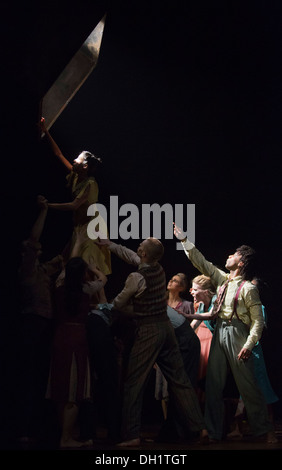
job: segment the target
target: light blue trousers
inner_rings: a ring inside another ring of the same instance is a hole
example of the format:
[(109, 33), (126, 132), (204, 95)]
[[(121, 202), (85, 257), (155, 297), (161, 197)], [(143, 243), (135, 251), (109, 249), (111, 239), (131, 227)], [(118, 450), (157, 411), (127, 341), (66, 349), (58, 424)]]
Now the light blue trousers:
[(206, 378), (206, 396), (205, 419), (210, 438), (221, 440), (223, 436), (224, 410), (223, 392), (226, 382), (228, 372), (230, 368), (246, 409), (248, 420), (252, 433), (256, 436), (264, 434), (272, 429), (272, 425), (268, 418), (267, 406), (263, 395), (256, 382), (252, 354), (248, 361), (238, 360), (237, 356), (244, 345), (250, 330), (247, 325), (235, 318), (230, 322), (218, 318), (211, 345)]

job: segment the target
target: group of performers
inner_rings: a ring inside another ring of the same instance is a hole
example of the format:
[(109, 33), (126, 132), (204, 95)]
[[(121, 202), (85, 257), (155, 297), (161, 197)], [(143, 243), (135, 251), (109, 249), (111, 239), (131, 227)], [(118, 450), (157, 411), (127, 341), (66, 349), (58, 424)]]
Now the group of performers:
[[(179, 227), (175, 227), (175, 235), (181, 242), (189, 261), (202, 273), (192, 280), (191, 293), (195, 302), (185, 300), (183, 294), (189, 292), (189, 281), (184, 273), (176, 273), (168, 283), (160, 262), (165, 250), (161, 242), (151, 237), (140, 244), (136, 253), (107, 239), (94, 241), (87, 236), (87, 229), (90, 219), (87, 213), (88, 206), (98, 202), (98, 185), (96, 177), (102, 164), (101, 159), (84, 150), (72, 163), (65, 157), (47, 129), (43, 117), (40, 128), (47, 138), (54, 153), (67, 169), (67, 184), (71, 190), (72, 200), (67, 203), (52, 203), (42, 196), (38, 198), (39, 215), (23, 248), (23, 258), (20, 275), (23, 298), (24, 349), (29, 352), (29, 363), (32, 352), (31, 343), (37, 342), (37, 351), (44, 351), (46, 368), (37, 364), (36, 374), (41, 368), (40, 394), (46, 385), (46, 396), (57, 403), (61, 429), (60, 446), (71, 448), (92, 445), (92, 440), (75, 433), (79, 414), (79, 404), (84, 400), (92, 400), (96, 381), (102, 389), (101, 404), (104, 410), (109, 439), (120, 446), (131, 447), (140, 445), (142, 399), (151, 371), (156, 369), (156, 398), (162, 400), (166, 430), (170, 427), (179, 438), (191, 439), (197, 437), (201, 443), (218, 442), (224, 437), (224, 409), (222, 394), (230, 368), (241, 396), (236, 415), (242, 415), (242, 407), (246, 409), (251, 432), (256, 436), (265, 436), (268, 442), (276, 442), (273, 424), (269, 418), (267, 406), (278, 400), (269, 382), (259, 341), (264, 327), (263, 309), (251, 267), (254, 251), (246, 245), (241, 246), (226, 261), (227, 274), (210, 263), (184, 235)], [(49, 209), (73, 212), (73, 232), (62, 255), (42, 265), (38, 257), (41, 246), (39, 241)], [(28, 439), (35, 434), (34, 416), (36, 412), (30, 383), (34, 385), (35, 365), (30, 366), (30, 375), (26, 376), (27, 354), (23, 354), (22, 369), (26, 385), (22, 400), (21, 438)], [(111, 257), (113, 253), (124, 261), (138, 268), (125, 279), (124, 289), (109, 302), (105, 289), (111, 270)], [(51, 292), (51, 277), (56, 273), (55, 296)], [(50, 358), (48, 354), (48, 341), (51, 341)], [(198, 386), (204, 381), (204, 389)], [(198, 394), (204, 390), (204, 398)]]

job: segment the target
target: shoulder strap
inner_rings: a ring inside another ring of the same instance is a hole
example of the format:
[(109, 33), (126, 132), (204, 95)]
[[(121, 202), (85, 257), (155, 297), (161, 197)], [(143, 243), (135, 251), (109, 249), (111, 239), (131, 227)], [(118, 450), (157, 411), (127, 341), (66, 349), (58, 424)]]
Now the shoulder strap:
[(242, 281), (242, 282), (239, 286), (235, 295), (234, 301), (233, 310), (230, 320), (231, 321), (234, 315), (234, 313), (239, 320), (238, 314), (237, 316), (237, 307), (239, 294), (242, 288), (246, 281)]

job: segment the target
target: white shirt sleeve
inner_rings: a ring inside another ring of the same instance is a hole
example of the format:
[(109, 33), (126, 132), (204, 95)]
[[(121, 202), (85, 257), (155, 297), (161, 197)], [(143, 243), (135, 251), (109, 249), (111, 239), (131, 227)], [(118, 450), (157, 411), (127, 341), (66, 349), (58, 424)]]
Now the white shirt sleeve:
[(109, 245), (109, 250), (113, 253), (115, 254), (124, 261), (137, 267), (140, 263), (140, 257), (133, 251), (122, 245), (117, 244), (113, 242)]
[(113, 301), (114, 308), (129, 313), (133, 312), (133, 308), (132, 304), (133, 298), (141, 295), (146, 288), (146, 282), (144, 277), (138, 272), (134, 272), (129, 275), (126, 280), (125, 285), (122, 291), (117, 295)]
[(186, 255), (196, 269), (197, 269), (203, 274), (210, 277), (214, 285), (218, 286), (225, 282), (228, 276), (228, 274), (218, 268), (210, 262), (206, 260), (204, 256), (195, 246), (195, 245), (188, 240), (181, 243), (183, 247)]

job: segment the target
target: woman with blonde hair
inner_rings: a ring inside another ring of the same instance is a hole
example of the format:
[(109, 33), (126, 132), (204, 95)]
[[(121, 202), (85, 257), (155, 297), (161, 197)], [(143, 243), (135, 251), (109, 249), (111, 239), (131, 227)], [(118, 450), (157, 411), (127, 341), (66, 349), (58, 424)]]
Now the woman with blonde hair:
[(216, 290), (209, 277), (204, 275), (197, 275), (192, 281), (192, 285), (190, 292), (194, 299), (194, 305), (198, 305), (196, 314), (192, 315), (187, 315), (183, 312), (181, 313), (191, 320), (191, 326), (196, 333), (200, 341), (201, 347), (200, 359), (198, 373), (198, 380), (199, 390), (198, 390), (200, 401), (203, 401), (203, 393), (208, 361), (213, 329), (213, 320), (209, 319), (212, 315), (212, 309), (216, 296)]

